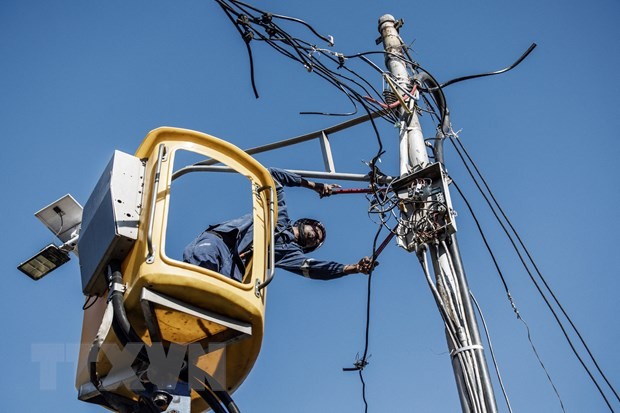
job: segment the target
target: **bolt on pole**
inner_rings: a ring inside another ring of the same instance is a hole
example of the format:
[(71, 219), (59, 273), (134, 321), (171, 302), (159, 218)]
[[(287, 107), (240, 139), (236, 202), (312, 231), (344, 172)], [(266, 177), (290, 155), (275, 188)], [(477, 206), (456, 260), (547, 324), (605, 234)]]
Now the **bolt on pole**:
[[(397, 231), (399, 245), (411, 252), (416, 252), (421, 263), (428, 283), (446, 327), (446, 334), (463, 413), (497, 413), (497, 407), (477, 324), (469, 294), (469, 289), (459, 252), (455, 234), (456, 230), (447, 181), (443, 165), (431, 164), (416, 110), (417, 97), (414, 92), (416, 83), (416, 67), (405, 58), (403, 44), (398, 29), (402, 22), (397, 22), (392, 15), (384, 15), (379, 20), (379, 28), (385, 51), (385, 64), (390, 74), (385, 79), (388, 86), (384, 93), (389, 104), (399, 100), (398, 113), (400, 120), (399, 146), (400, 152), (400, 178), (392, 184), (401, 201), (401, 214)], [(428, 255), (432, 264), (435, 280), (431, 279)]]

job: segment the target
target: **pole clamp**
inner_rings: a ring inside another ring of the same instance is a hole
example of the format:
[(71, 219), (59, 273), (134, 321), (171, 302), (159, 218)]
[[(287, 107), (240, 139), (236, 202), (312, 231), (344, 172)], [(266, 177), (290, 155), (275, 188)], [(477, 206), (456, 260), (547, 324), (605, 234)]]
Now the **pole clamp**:
[(109, 287), (110, 291), (110, 295), (111, 294), (114, 292), (120, 292), (123, 294), (126, 292), (127, 288), (126, 284), (124, 284), (113, 282), (115, 283), (111, 283)]

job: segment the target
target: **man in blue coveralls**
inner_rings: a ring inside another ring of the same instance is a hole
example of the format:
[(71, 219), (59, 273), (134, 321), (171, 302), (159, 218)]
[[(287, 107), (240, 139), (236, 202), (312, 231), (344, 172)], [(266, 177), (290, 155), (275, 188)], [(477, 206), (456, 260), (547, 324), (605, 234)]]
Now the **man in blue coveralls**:
[[(306, 253), (313, 251), (322, 245), (326, 236), (326, 230), (320, 222), (312, 219), (302, 219), (292, 222), (288, 215), (283, 187), (304, 187), (316, 191), (321, 197), (331, 195), (334, 188), (340, 187), (335, 184), (325, 184), (309, 181), (294, 173), (276, 168), (268, 168), (276, 184), (278, 204), (278, 214), (275, 241), (275, 266), (309, 278), (326, 280), (338, 278), (348, 274), (361, 273), (367, 274), (371, 271), (372, 260), (368, 257), (362, 258), (358, 263), (346, 265), (331, 261), (316, 260), (307, 256)], [(248, 215), (209, 227), (197, 238), (184, 249), (183, 261), (206, 268), (241, 281), (245, 270), (244, 260), (252, 253), (253, 229), (252, 216)]]

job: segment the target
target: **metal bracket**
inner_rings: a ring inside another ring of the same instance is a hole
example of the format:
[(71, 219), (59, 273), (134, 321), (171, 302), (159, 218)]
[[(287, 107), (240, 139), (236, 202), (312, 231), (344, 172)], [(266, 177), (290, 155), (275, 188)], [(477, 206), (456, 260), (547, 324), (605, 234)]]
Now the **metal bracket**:
[(329, 139), (326, 133), (323, 130), (321, 133), (322, 135), (320, 139), (322, 153), (325, 166), (325, 170), (330, 173), (335, 173), (335, 167), (334, 163), (330, 144)]
[(258, 279), (256, 279), (255, 288), (255, 293), (256, 297), (260, 297), (261, 285), (262, 284), (260, 280)]
[(157, 304), (182, 313), (224, 326), (234, 333), (223, 336), (221, 340), (210, 340), (214, 342), (226, 342), (237, 341), (252, 335), (252, 324), (239, 321), (183, 302), (177, 299), (143, 288), (141, 295), (142, 308), (149, 308), (145, 315), (149, 332), (155, 337), (162, 337), (157, 326), (157, 321), (150, 305)]
[(111, 284), (109, 289), (111, 294), (113, 292), (119, 291), (124, 294), (126, 292), (127, 288), (126, 284), (117, 283), (116, 282)]

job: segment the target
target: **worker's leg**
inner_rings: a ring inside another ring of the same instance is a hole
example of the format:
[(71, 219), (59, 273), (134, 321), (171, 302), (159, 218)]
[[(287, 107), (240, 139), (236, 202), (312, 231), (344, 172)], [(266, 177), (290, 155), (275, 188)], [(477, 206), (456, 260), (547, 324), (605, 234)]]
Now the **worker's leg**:
[(228, 276), (230, 275), (232, 262), (230, 250), (219, 235), (206, 231), (185, 248), (183, 255), (183, 261), (206, 268)]

